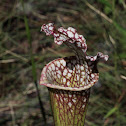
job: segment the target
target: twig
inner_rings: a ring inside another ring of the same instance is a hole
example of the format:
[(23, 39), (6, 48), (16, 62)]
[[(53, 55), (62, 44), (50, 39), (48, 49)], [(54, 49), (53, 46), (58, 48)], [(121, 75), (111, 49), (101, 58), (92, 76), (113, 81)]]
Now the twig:
[(11, 63), (17, 61), (14, 59), (10, 59), (6, 60), (0, 60), (0, 63)]
[(6, 51), (2, 53), (1, 52), (0, 57), (1, 57), (9, 53), (6, 52)]
[(78, 13), (78, 12), (72, 9), (61, 8), (57, 8), (58, 11), (64, 12), (71, 13), (75, 15), (79, 14)]
[[(8, 54), (9, 52), (6, 50), (4, 50), (4, 52), (0, 54), (0, 57), (2, 57)], [(12, 48), (12, 49), (9, 50), (11, 51), (16, 50), (14, 49), (16, 48)]]
[(126, 80), (126, 76), (122, 75), (120, 77), (125, 80)]
[(10, 101), (9, 105), (12, 118), (12, 120), (13, 126), (16, 126), (16, 124), (14, 112), (13, 107), (11, 102)]
[(42, 15), (34, 11), (32, 11), (32, 14), (42, 20), (45, 19), (47, 19), (47, 16)]
[(14, 56), (23, 60), (23, 61), (28, 62), (28, 59), (25, 58), (20, 55), (17, 54), (9, 50), (6, 50), (6, 52)]
[(118, 102), (119, 104), (125, 95), (126, 91), (124, 90), (123, 89), (122, 93), (118, 99)]
[(112, 23), (113, 23), (113, 20), (111, 19), (99, 10), (94, 7), (86, 1), (82, 0), (83, 1), (84, 1), (87, 6), (98, 14), (109, 22)]
[(64, 28), (65, 26), (60, 16), (61, 15), (57, 15), (57, 18), (60, 23)]
[(109, 36), (110, 42), (112, 43), (115, 48), (116, 43), (112, 36), (110, 34)]
[(64, 57), (62, 56), (65, 56), (60, 53), (56, 51), (51, 48), (48, 47), (47, 50), (59, 56)]

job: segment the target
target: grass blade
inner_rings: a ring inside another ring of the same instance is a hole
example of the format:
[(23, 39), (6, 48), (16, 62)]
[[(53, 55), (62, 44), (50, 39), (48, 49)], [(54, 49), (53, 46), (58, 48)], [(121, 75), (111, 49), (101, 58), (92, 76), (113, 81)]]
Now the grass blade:
[[(34, 57), (32, 51), (32, 43), (30, 29), (28, 24), (28, 20), (26, 16), (27, 15), (24, 15), (24, 19), (26, 31), (27, 36), (30, 47), (30, 56), (32, 67), (32, 73), (35, 85), (37, 93), (38, 99), (40, 105), (41, 113), (43, 117), (45, 125), (46, 125), (46, 117), (45, 112), (42, 101), (41, 100), (41, 99), (38, 87), (37, 81), (36, 66), (34, 59)], [(23, 0), (21, 0), (22, 6), (24, 11), (24, 7)]]

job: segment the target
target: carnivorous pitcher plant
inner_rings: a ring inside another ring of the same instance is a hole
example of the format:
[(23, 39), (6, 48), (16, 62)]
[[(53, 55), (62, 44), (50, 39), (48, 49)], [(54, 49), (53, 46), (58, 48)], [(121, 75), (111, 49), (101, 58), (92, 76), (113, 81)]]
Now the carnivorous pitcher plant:
[(98, 52), (96, 56), (87, 56), (86, 51), (87, 51), (87, 47), (85, 38), (77, 33), (76, 29), (72, 28), (73, 27), (68, 27), (68, 29), (64, 29), (63, 27), (56, 29), (52, 22), (48, 24), (43, 24), (40, 31), (44, 31), (48, 36), (53, 34), (54, 38), (54, 42), (59, 45), (64, 44), (66, 44), (75, 54), (75, 56), (73, 56), (62, 58), (56, 59), (47, 64), (43, 69), (41, 74), (40, 83), (41, 85), (45, 85), (48, 88), (50, 96), (55, 126), (84, 126), (85, 117), (90, 93), (90, 88), (97, 82), (99, 78), (99, 74), (97, 68), (97, 64), (100, 60), (104, 60), (107, 61), (108, 59), (108, 55), (103, 55), (102, 53)]

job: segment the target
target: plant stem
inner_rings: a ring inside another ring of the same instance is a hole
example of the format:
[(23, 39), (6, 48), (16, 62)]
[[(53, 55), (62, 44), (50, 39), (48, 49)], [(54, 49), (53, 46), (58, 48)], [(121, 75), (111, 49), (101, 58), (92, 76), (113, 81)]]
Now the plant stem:
[[(38, 98), (39, 103), (40, 105), (41, 113), (43, 117), (44, 121), (45, 126), (46, 124), (46, 116), (45, 111), (43, 105), (43, 101), (42, 103), (40, 95), (37, 81), (36, 66), (34, 59), (34, 57), (32, 51), (32, 43), (30, 29), (28, 24), (28, 20), (25, 14), (24, 15), (24, 19), (26, 31), (27, 36), (30, 47), (30, 56), (32, 67), (32, 72), (33, 78), (35, 85)], [(21, 0), (22, 6), (24, 11), (24, 7), (23, 0)]]

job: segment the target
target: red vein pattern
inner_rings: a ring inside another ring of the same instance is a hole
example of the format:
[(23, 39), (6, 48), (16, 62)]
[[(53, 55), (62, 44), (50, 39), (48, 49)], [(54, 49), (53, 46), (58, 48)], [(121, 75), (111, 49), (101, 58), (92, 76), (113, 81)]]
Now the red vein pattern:
[(62, 58), (57, 59), (52, 61), (45, 66), (42, 71), (40, 80), (40, 84), (43, 85), (47, 86), (50, 94), (51, 103), (53, 114), (55, 125), (56, 126), (82, 126), (84, 125), (85, 115), (90, 93), (90, 87), (91, 87), (98, 81), (99, 75), (97, 68), (97, 64), (99, 60), (103, 60), (107, 61), (108, 59), (108, 55), (103, 55), (102, 53), (98, 52), (96, 56), (87, 56), (86, 52), (87, 50), (87, 46), (85, 38), (77, 33), (76, 29), (69, 27), (67, 30), (62, 27), (57, 30), (55, 29), (54, 24), (50, 23), (46, 25), (45, 24), (41, 27), (41, 31), (43, 31), (48, 35), (53, 35), (54, 37), (54, 42), (59, 45), (63, 44), (63, 43), (67, 45), (75, 54), (75, 56), (73, 56)]
[(86, 110), (89, 97), (90, 91), (90, 89), (81, 91), (75, 91), (61, 90), (49, 88), (51, 103), (53, 114), (54, 118), (55, 126), (82, 126), (84, 125), (85, 117)]
[(82, 60), (77, 60), (75, 56), (70, 56), (72, 57), (60, 58), (55, 60), (46, 65), (47, 66), (43, 69), (40, 80), (40, 84), (44, 85), (51, 88), (55, 88), (59, 89), (70, 90), (76, 91), (83, 90), (87, 89), (94, 85), (97, 81), (99, 77), (99, 74), (97, 73), (92, 73), (92, 69), (88, 66), (87, 62), (86, 62)]

